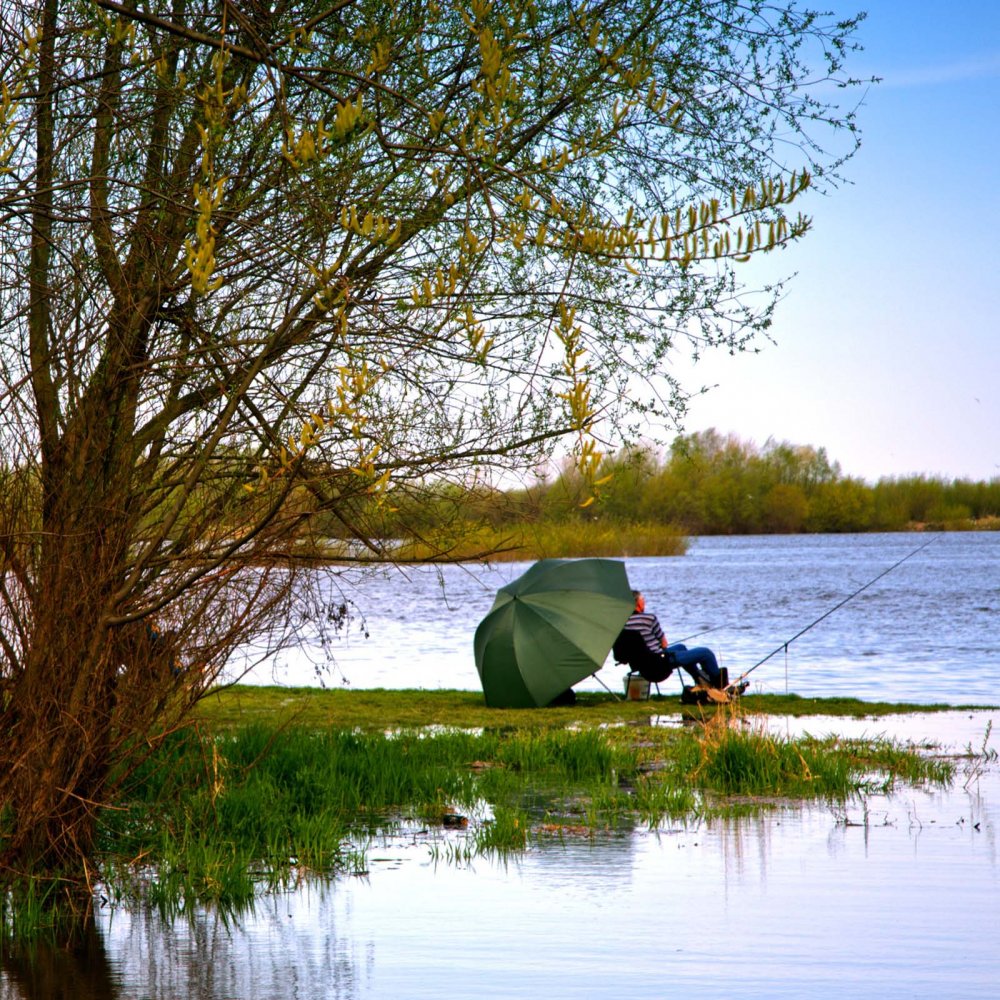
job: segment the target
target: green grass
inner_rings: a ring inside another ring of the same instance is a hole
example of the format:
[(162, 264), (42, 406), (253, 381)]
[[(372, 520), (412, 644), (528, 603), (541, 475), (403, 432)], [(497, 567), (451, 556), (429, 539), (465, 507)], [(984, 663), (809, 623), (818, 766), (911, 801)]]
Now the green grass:
[[(663, 684), (664, 696), (640, 702), (617, 700), (608, 693), (581, 693), (575, 706), (538, 709), (498, 709), (486, 707), (480, 692), (445, 690), (362, 690), (262, 687), (242, 685), (216, 690), (200, 702), (196, 717), (215, 732), (260, 721), (273, 725), (294, 724), (319, 728), (355, 728), (370, 731), (436, 726), (464, 728), (541, 728), (574, 725), (588, 726), (647, 722), (651, 714), (670, 715), (692, 714), (680, 705), (677, 691)], [(973, 706), (927, 705), (859, 701), (845, 698), (802, 698), (796, 695), (747, 695), (740, 701), (744, 712), (796, 716), (817, 715), (859, 718), (918, 712), (926, 713)], [(702, 714), (697, 708), (695, 714), (714, 715), (714, 709)]]
[(27, 880), (18, 885), (17, 893), (10, 891), (0, 894), (0, 955), (9, 944), (30, 944), (32, 940), (44, 935), (54, 936), (63, 931), (72, 918), (66, 914), (61, 904), (59, 887), (51, 881)]
[(677, 773), (696, 787), (724, 795), (791, 798), (818, 798), (841, 802), (861, 792), (890, 792), (899, 779), (912, 784), (947, 784), (955, 773), (953, 763), (925, 757), (906, 745), (885, 738), (844, 740), (838, 737), (787, 739), (757, 729), (719, 725), (707, 727), (702, 740), (685, 742), (673, 763)]
[[(290, 884), (305, 871), (323, 873), (365, 869), (364, 843), (407, 824), (441, 826), (446, 814), (491, 815), (471, 825), (467, 854), (505, 854), (525, 848), (533, 817), (563, 815), (556, 802), (565, 795), (594, 801), (597, 789), (615, 789), (616, 775), (636, 773), (636, 755), (593, 731), (401, 731), (390, 734), (345, 729), (277, 728), (257, 723), (211, 736), (193, 731), (173, 736), (136, 777), (127, 805), (103, 813), (102, 840), (109, 891), (115, 899), (143, 898), (169, 917), (208, 901), (240, 910), (251, 904), (256, 893)], [(609, 812), (620, 811), (611, 797)]]
[(247, 907), (256, 893), (288, 884), (304, 872), (364, 871), (364, 844), (408, 824), (414, 829), (441, 826), (447, 814), (458, 814), (470, 819), (464, 843), (443, 849), (456, 857), (518, 852), (540, 835), (651, 828), (718, 809), (705, 795), (842, 801), (873, 788), (890, 789), (897, 780), (948, 782), (951, 764), (924, 758), (915, 750), (887, 740), (782, 739), (754, 726), (732, 726), (728, 715), (719, 713), (713, 722), (693, 727), (587, 726), (543, 725), (509, 728), (421, 730), (253, 723), (235, 728), (227, 723), (173, 737), (138, 777), (126, 807), (106, 811), (102, 830), (107, 876), (117, 897), (142, 896), (171, 916), (205, 900)]

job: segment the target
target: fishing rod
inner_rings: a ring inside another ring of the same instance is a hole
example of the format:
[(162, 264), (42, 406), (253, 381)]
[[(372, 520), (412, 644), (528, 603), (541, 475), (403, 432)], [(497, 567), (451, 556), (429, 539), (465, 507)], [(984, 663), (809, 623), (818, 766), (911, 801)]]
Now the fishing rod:
[(883, 571), (828, 610), (772, 651), (742, 674), (734, 681), (727, 685), (727, 689), (736, 687), (742, 683), (748, 675), (783, 650), (787, 652), (788, 646), (843, 606), (873, 585), (888, 574), (940, 538), (940, 534), (932, 537)]
[(675, 641), (681, 643), (685, 643), (694, 638), (725, 628), (729, 627), (728, 623), (703, 630)]

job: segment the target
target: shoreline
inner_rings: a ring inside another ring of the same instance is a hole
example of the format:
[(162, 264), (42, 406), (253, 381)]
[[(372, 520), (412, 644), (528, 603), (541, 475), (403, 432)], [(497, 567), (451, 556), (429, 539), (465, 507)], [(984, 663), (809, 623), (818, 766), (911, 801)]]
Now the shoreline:
[[(675, 716), (679, 721), (692, 707), (683, 705), (676, 694), (654, 696), (645, 701), (617, 700), (611, 693), (579, 692), (574, 706), (516, 709), (487, 708), (481, 692), (445, 689), (333, 689), (235, 684), (209, 692), (196, 707), (193, 719), (210, 727), (226, 729), (255, 722), (383, 731), (435, 727), (474, 728), (551, 728), (649, 724), (649, 717)], [(836, 718), (871, 719), (910, 714), (932, 715), (952, 711), (995, 711), (999, 706), (981, 705), (868, 702), (852, 698), (807, 698), (792, 694), (749, 694), (718, 710), (740, 715), (786, 717), (820, 716)]]

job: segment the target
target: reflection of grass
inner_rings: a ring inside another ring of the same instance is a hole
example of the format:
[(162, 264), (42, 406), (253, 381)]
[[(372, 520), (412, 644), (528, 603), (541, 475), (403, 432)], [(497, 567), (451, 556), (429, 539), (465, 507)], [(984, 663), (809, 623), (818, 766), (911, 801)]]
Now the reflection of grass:
[(250, 904), (258, 888), (282, 886), (304, 871), (365, 870), (366, 860), (359, 846), (408, 822), (443, 825), (446, 820), (487, 811), (488, 818), (470, 824), (467, 849), (453, 851), (455, 858), (478, 852), (503, 855), (524, 849), (535, 817), (545, 811), (532, 788), (547, 787), (581, 800), (605, 802), (592, 822), (603, 826), (616, 809), (615, 775), (635, 772), (635, 755), (592, 731), (436, 732), (403, 731), (390, 735), (339, 729), (275, 728), (257, 724), (212, 738), (191, 733), (173, 738), (137, 778), (127, 809), (109, 810), (103, 817), (102, 840), (108, 860), (104, 871), (113, 896), (141, 895), (170, 916), (188, 909), (196, 901), (212, 900), (237, 910)]
[[(785, 738), (769, 735), (750, 712), (760, 706), (771, 714), (835, 714), (828, 706), (866, 718), (904, 707), (757, 696), (707, 715), (704, 724), (649, 726), (650, 717), (678, 715), (677, 696), (644, 703), (617, 701), (606, 695), (585, 695), (575, 707), (501, 712), (485, 708), (480, 695), (466, 692), (335, 691), (238, 688), (215, 694), (203, 704), (197, 728), (170, 738), (134, 777), (127, 799), (101, 814), (104, 892), (116, 900), (139, 895), (168, 915), (190, 910), (196, 902), (213, 901), (232, 914), (250, 906), (258, 893), (293, 883), (305, 873), (363, 872), (369, 843), (396, 830), (427, 837), (429, 856), (464, 862), (479, 854), (508, 856), (538, 841), (628, 833), (709, 816), (729, 816), (765, 808), (775, 798), (845, 802), (873, 791), (890, 792), (896, 782), (947, 782), (953, 765), (887, 739)], [(2, 932), (39, 927), (51, 917), (51, 901), (27, 890), (21, 898), (0, 900)]]
[(749, 799), (792, 798), (842, 801), (876, 787), (887, 791), (895, 781), (948, 781), (951, 766), (888, 740), (786, 739), (773, 736), (733, 710), (702, 726), (653, 728), (539, 725), (521, 728), (366, 731), (360, 728), (253, 725), (176, 736), (138, 777), (127, 807), (104, 813), (105, 878), (113, 896), (139, 893), (169, 915), (186, 910), (196, 901), (213, 900), (238, 913), (263, 888), (286, 885), (304, 872), (364, 871), (366, 843), (400, 828), (429, 831), (451, 826), (447, 836), (429, 836), (430, 856), (467, 860), (477, 854), (505, 856), (524, 850), (534, 839), (649, 829), (701, 816), (727, 814)]

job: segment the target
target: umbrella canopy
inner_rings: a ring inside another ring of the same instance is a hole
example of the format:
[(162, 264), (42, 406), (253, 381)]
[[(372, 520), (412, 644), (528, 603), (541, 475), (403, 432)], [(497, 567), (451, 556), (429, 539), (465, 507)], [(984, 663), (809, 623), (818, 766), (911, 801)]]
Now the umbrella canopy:
[(534, 707), (543, 705), (602, 666), (617, 636), (634, 609), (634, 600), (622, 561), (591, 558), (578, 560), (548, 559), (535, 563), (524, 574), (499, 590), (492, 608), (476, 629), (474, 641), (475, 660), (488, 706), (494, 707)]

